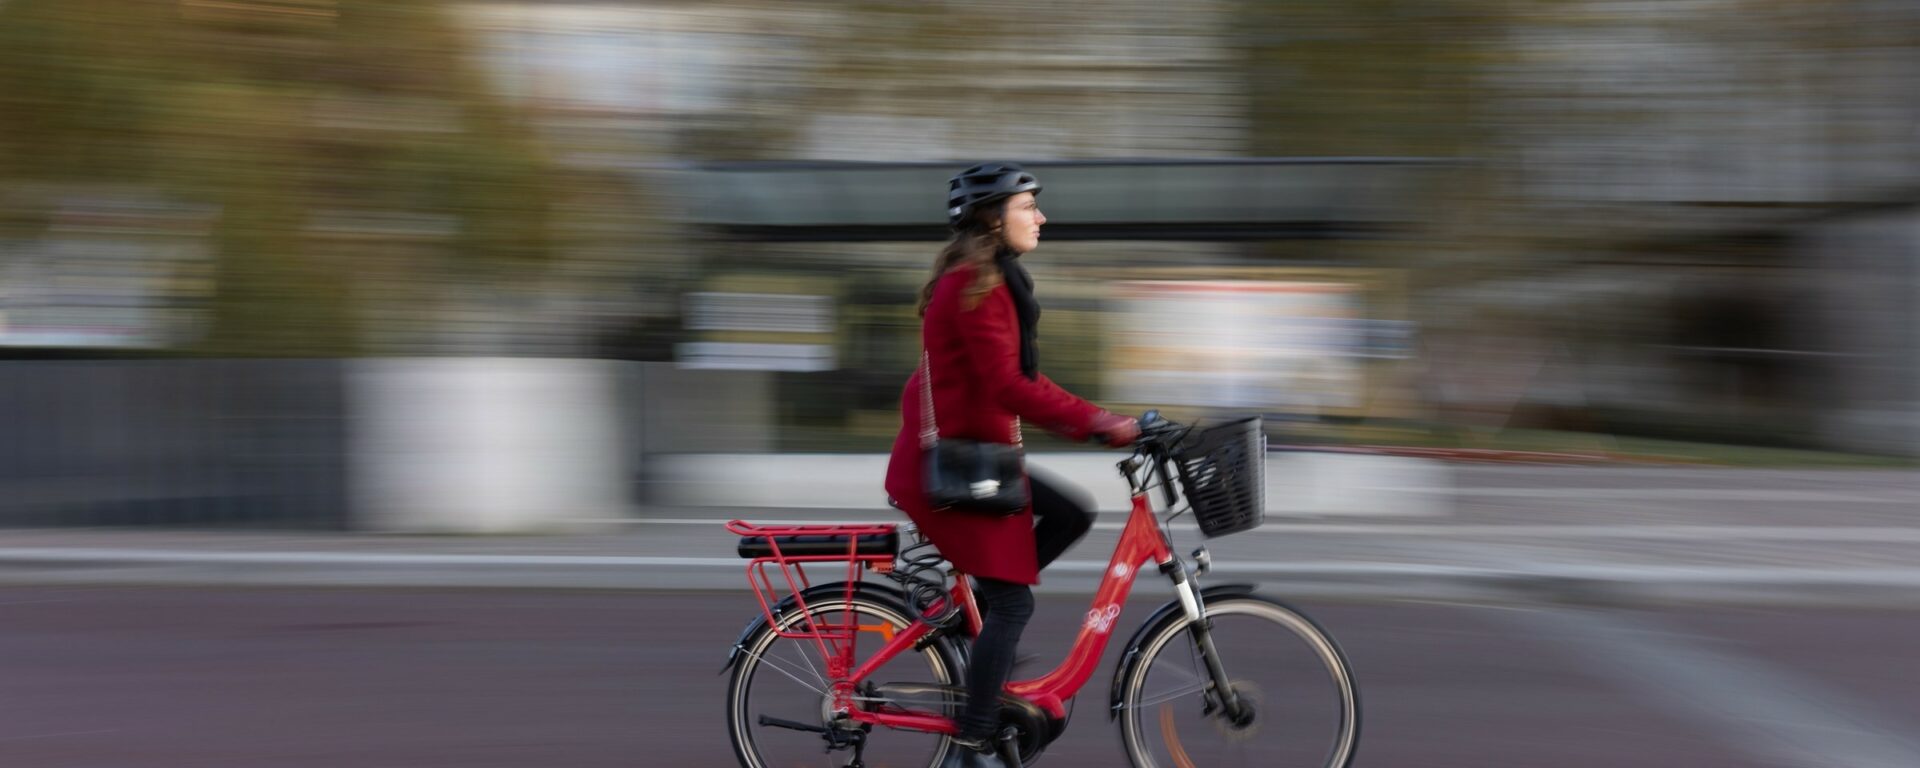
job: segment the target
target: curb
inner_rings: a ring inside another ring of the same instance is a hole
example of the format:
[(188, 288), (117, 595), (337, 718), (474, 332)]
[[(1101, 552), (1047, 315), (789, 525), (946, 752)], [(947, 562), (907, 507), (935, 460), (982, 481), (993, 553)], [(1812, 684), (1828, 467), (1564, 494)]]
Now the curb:
[[(549, 556), (319, 552), (203, 552), (188, 550), (119, 550), (96, 548), (0, 549), (0, 586), (125, 586), (653, 590), (745, 591), (744, 561), (730, 558), (553, 555)], [(1785, 568), (1569, 566), (1545, 563), (1507, 568), (1407, 564), (1329, 562), (1276, 564), (1223, 564), (1203, 579), (1210, 583), (1255, 582), (1282, 599), (1397, 600), (1628, 605), (1695, 604), (1920, 607), (1920, 568)], [(1048, 571), (1058, 575), (1036, 588), (1044, 594), (1091, 595), (1103, 563), (1061, 562)], [(1135, 582), (1140, 594), (1171, 594), (1170, 588), (1154, 577)]]

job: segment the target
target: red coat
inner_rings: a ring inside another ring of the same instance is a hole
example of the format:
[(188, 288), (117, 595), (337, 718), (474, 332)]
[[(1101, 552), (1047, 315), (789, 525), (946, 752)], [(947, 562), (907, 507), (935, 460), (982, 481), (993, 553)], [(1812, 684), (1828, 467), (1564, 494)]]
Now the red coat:
[[(953, 269), (938, 282), (923, 322), (922, 338), (932, 371), (932, 397), (939, 436), (1019, 445), (1021, 423), (1040, 427), (1073, 439), (1085, 439), (1101, 409), (1059, 387), (1043, 375), (1029, 381), (1019, 370), (1019, 324), (1009, 290), (1003, 285), (994, 288), (974, 309), (963, 308), (964, 292), (975, 276), (973, 267)], [(902, 424), (891, 454), (885, 489), (950, 563), (968, 574), (1024, 584), (1038, 583), (1032, 508), (1004, 518), (929, 509), (921, 489), (923, 482), (921, 418), (923, 408), (921, 375), (917, 369), (902, 391)]]

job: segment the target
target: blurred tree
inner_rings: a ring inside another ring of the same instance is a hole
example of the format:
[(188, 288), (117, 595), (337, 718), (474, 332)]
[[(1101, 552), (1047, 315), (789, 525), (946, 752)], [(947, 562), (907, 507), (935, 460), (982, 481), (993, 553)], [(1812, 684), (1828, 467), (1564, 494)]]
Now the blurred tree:
[(1236, 39), (1244, 55), (1253, 154), (1271, 156), (1475, 157), (1490, 136), (1480, 90), (1486, 65), (1496, 60), (1502, 11), (1512, 3), (1492, 0), (1322, 0), (1315, 2), (1242, 1)]
[[(1536, 0), (1317, 0), (1306, 2), (1239, 0), (1233, 38), (1241, 56), (1248, 111), (1250, 153), (1259, 156), (1426, 157), (1461, 161), (1459, 168), (1433, 178), (1436, 184), (1416, 200), (1427, 229), (1412, 237), (1387, 242), (1275, 243), (1260, 246), (1261, 257), (1274, 261), (1334, 255), (1356, 263), (1410, 268), (1415, 294), (1486, 280), (1522, 261), (1530, 246), (1511, 236), (1511, 222), (1497, 220), (1508, 211), (1512, 179), (1503, 177), (1502, 155), (1513, 148), (1505, 142), (1496, 79), (1513, 57), (1508, 40), (1516, 14)], [(1432, 303), (1415, 300), (1415, 307), (1430, 308)]]
[[(364, 349), (362, 300), (369, 275), (410, 282), (421, 300), (438, 284), (474, 272), (509, 285), (514, 273), (549, 261), (556, 250), (550, 211), (556, 192), (549, 165), (522, 120), (493, 98), (471, 63), (470, 47), (438, 1), (262, 0), (242, 4), (198, 0), (15, 0), (0, 7), (0, 184), (121, 185), (221, 207), (214, 239), (218, 264), (211, 330), (198, 352), (228, 355), (338, 355)], [(431, 247), (388, 248), (379, 232), (397, 215), (411, 240), (426, 235)], [(363, 245), (346, 249), (317, 247), (317, 232), (358, 230)], [(8, 221), (27, 227), (34, 217), (15, 213)]]

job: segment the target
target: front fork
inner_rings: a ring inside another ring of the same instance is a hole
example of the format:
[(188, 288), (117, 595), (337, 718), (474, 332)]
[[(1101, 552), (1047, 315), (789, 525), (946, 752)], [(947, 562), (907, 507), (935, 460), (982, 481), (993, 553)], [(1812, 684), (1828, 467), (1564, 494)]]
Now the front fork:
[[(1171, 541), (1162, 532), (1163, 542), (1168, 545), (1169, 557), (1160, 564), (1160, 569), (1171, 578), (1188, 622), (1188, 627), (1197, 648), (1205, 662), (1212, 685), (1212, 696), (1207, 698), (1207, 714), (1212, 714), (1212, 708), (1216, 702), (1234, 725), (1243, 726), (1251, 721), (1253, 714), (1232, 686), (1211, 636), (1211, 623), (1199, 590), (1195, 587), (1187, 563), (1171, 552)], [(1136, 498), (1147, 493), (1142, 474), (1149, 471), (1148, 458), (1136, 456), (1120, 464), (1122, 474), (1127, 478), (1132, 492)], [(1156, 471), (1162, 480), (1161, 489), (1167, 508), (1173, 510), (1176, 501), (1164, 454), (1157, 454), (1151, 471)], [(1210, 557), (1203, 547), (1194, 551), (1194, 558), (1199, 567), (1199, 575), (1204, 575), (1211, 567)]]
[[(1206, 697), (1208, 715), (1216, 703), (1228, 720), (1236, 725), (1244, 725), (1253, 715), (1233, 687), (1211, 636), (1212, 625), (1203, 601), (1185, 562), (1175, 556), (1160, 565), (1161, 570), (1172, 579), (1176, 593), (1188, 621), (1188, 629), (1205, 665), (1212, 684), (1211, 696)], [(1209, 561), (1204, 548), (1195, 552), (1196, 562), (1201, 563), (1201, 575), (1206, 572)]]

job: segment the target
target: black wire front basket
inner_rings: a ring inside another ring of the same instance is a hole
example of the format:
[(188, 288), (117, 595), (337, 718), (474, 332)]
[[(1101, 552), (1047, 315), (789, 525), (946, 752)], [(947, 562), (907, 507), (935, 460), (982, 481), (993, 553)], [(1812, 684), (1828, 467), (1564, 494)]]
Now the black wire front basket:
[(1182, 491), (1203, 534), (1210, 538), (1251, 530), (1264, 522), (1264, 478), (1266, 443), (1261, 419), (1255, 416), (1192, 431), (1171, 453), (1177, 469)]

